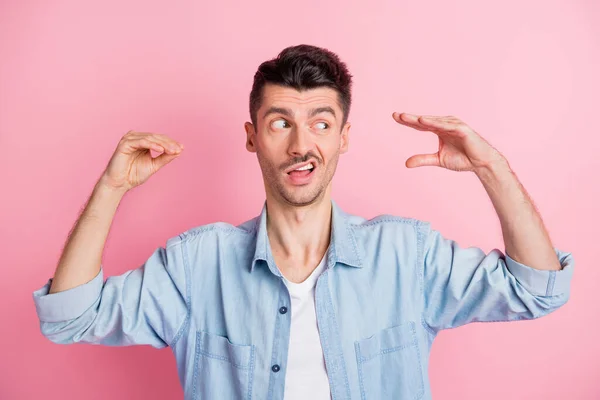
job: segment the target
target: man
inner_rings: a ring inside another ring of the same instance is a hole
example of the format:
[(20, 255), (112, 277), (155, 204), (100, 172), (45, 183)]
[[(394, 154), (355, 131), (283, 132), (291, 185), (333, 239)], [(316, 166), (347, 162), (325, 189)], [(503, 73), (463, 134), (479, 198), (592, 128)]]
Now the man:
[[(433, 229), (428, 222), (385, 214), (369, 220), (343, 212), (331, 198), (331, 184), (340, 154), (348, 150), (350, 125), (347, 121), (351, 103), (351, 77), (344, 63), (331, 51), (302, 44), (282, 50), (278, 57), (259, 65), (250, 96), (250, 122), (245, 123), (247, 149), (257, 155), (264, 179), (266, 199), (261, 215), (236, 227), (222, 222), (193, 228), (168, 240), (139, 268), (103, 280), (101, 255), (117, 206), (126, 192), (146, 181), (152, 174), (182, 153), (183, 146), (166, 135), (130, 131), (123, 137), (92, 194), (65, 247), (53, 279), (33, 294), (43, 334), (55, 343), (89, 343), (119, 346), (138, 344), (172, 348), (186, 399), (430, 399), (428, 368), (429, 351), (438, 331), (477, 321), (508, 321), (537, 318), (552, 312), (568, 300), (573, 267), (572, 255), (554, 248), (538, 212), (510, 168), (506, 158), (455, 116), (440, 117), (393, 113), (394, 120), (403, 125), (439, 136), (439, 152), (409, 157), (406, 167), (433, 166), (475, 173), (489, 195), (501, 221), (506, 255), (496, 248), (487, 254), (475, 247), (462, 248)], [(150, 148), (164, 154), (152, 159)]]

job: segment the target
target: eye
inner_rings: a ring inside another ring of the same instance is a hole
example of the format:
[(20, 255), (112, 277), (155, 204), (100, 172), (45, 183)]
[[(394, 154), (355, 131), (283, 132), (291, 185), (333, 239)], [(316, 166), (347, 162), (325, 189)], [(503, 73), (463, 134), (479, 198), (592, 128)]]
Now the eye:
[(280, 119), (273, 121), (271, 124), (272, 128), (277, 129), (284, 129), (289, 127), (290, 126), (288, 122), (286, 120), (282, 119)]
[(325, 122), (319, 122), (315, 125), (316, 127), (316, 128), (320, 130), (324, 130), (329, 128), (329, 124)]

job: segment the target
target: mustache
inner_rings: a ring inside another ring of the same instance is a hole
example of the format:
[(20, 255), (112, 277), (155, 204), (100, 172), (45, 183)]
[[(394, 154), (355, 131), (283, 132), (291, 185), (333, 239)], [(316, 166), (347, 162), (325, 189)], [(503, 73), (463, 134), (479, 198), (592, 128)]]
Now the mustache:
[(301, 157), (296, 157), (291, 159), (285, 163), (280, 166), (280, 170), (285, 170), (297, 164), (307, 162), (312, 159), (316, 160), (318, 163), (322, 163), (322, 159), (312, 152), (310, 151)]

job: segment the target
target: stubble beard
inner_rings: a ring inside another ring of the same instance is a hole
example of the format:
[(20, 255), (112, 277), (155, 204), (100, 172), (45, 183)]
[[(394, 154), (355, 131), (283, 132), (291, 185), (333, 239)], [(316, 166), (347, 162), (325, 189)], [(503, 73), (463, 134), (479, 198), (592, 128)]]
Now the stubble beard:
[[(263, 178), (267, 187), (284, 202), (292, 206), (301, 207), (313, 204), (322, 199), (328, 186), (332, 179), (336, 169), (339, 157), (339, 152), (335, 155), (325, 167), (324, 173), (321, 178), (308, 185), (296, 187), (292, 189), (286, 187), (282, 181), (282, 172), (279, 167), (270, 162), (257, 151), (257, 157), (263, 174)], [(318, 169), (323, 169), (323, 164), (318, 164)]]

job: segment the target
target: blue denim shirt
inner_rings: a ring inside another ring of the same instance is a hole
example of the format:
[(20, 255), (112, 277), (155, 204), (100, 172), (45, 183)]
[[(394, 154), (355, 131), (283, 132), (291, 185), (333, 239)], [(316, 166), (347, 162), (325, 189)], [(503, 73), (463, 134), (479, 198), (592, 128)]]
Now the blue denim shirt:
[[(431, 397), (428, 367), (431, 345), (439, 331), (477, 321), (509, 321), (538, 318), (555, 310), (568, 301), (573, 265), (572, 254), (555, 249), (563, 269), (559, 271), (537, 270), (517, 262), (497, 249), (485, 253), (477, 247), (462, 248), (433, 229), (428, 222), (390, 215), (381, 215), (369, 220), (345, 213), (332, 200), (332, 231), (326, 266), (316, 285), (316, 316), (333, 399), (427, 399)], [(42, 333), (54, 343), (87, 343), (120, 346), (144, 344), (159, 348), (170, 346), (176, 359), (179, 377), (187, 399), (279, 399), (283, 398), (290, 331), (291, 305), (288, 291), (272, 255), (266, 230), (266, 206), (259, 216), (238, 226), (220, 222), (194, 228), (167, 240), (165, 247), (158, 248), (141, 267), (104, 280), (102, 269), (92, 281), (62, 292), (48, 294), (51, 279), (33, 294)]]

